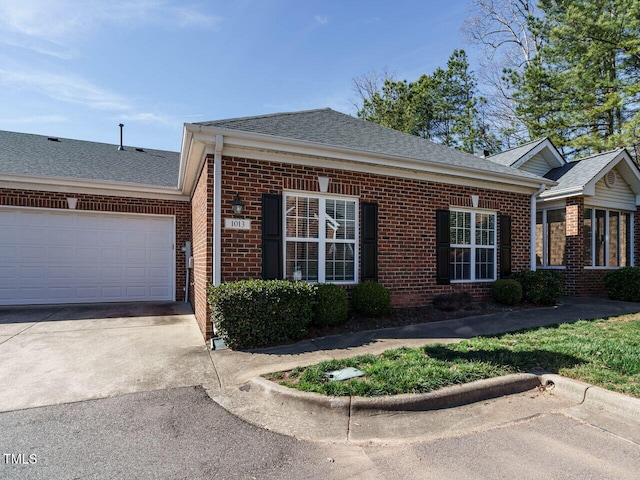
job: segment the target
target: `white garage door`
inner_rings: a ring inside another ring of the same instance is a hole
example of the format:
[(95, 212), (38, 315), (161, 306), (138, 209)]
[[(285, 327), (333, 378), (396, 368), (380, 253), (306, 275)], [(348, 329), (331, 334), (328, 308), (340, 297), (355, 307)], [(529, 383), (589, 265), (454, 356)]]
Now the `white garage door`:
[(167, 300), (174, 300), (174, 217), (60, 211), (13, 208), (0, 208), (0, 305)]

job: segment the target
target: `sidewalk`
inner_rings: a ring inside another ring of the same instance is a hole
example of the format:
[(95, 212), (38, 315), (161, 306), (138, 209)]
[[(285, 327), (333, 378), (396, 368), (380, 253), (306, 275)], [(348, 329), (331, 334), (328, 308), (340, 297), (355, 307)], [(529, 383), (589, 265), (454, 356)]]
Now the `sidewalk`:
[[(329, 397), (292, 390), (262, 379), (259, 375), (309, 365), (333, 358), (343, 358), (368, 353), (375, 354), (403, 346), (416, 347), (431, 343), (449, 343), (472, 337), (587, 319), (602, 318), (640, 312), (640, 303), (620, 302), (602, 299), (566, 297), (557, 307), (524, 310), (318, 338), (299, 342), (294, 344), (251, 351), (220, 350), (210, 352), (220, 383), (219, 388), (208, 392), (213, 399), (233, 413), (250, 422), (281, 433), (307, 439), (335, 441), (420, 438), (445, 432), (451, 433), (451, 416), (455, 414), (457, 425), (465, 417), (465, 428), (491, 427), (545, 412), (570, 409), (585, 403), (586, 392), (597, 387), (562, 379), (550, 380), (563, 387), (546, 391), (544, 385), (551, 377), (522, 376), (474, 383), (424, 395), (416, 401), (416, 395), (365, 399), (345, 397)], [(597, 410), (603, 411), (603, 397), (610, 401), (621, 396), (622, 407), (613, 410), (630, 410), (636, 417), (640, 412), (640, 401), (623, 395), (599, 395)], [(416, 436), (409, 427), (417, 421), (424, 426), (424, 415), (429, 415), (430, 430), (426, 433), (422, 427)], [(574, 415), (588, 422), (591, 414), (581, 411)], [(634, 441), (640, 442), (640, 434), (634, 436), (637, 426), (628, 430)], [(447, 400), (457, 407), (442, 409)], [(399, 402), (413, 404), (410, 408), (398, 406)], [(437, 405), (427, 397), (439, 397)], [(407, 401), (397, 397), (413, 397)], [(474, 404), (477, 400), (483, 400), (480, 405)], [(623, 417), (620, 428), (626, 423)], [(388, 422), (391, 415), (395, 422)]]

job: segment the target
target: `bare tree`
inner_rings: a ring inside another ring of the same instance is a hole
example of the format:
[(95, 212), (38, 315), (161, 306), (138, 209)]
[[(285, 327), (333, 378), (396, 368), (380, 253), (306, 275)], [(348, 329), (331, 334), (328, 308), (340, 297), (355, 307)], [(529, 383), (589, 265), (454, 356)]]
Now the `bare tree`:
[(376, 93), (380, 93), (385, 82), (388, 81), (395, 82), (396, 80), (395, 75), (390, 72), (386, 66), (379, 70), (374, 69), (358, 77), (353, 78), (353, 90), (356, 95), (356, 98), (351, 98), (350, 101), (358, 113), (363, 107), (364, 101), (372, 98)]
[(486, 117), (491, 127), (499, 133), (504, 146), (512, 147), (528, 139), (528, 130), (516, 113), (512, 90), (504, 72), (521, 72), (539, 56), (543, 41), (536, 31), (540, 21), (540, 14), (533, 0), (472, 0), (469, 14), (462, 28), (468, 42), (483, 47), (483, 55), (480, 60), (479, 82), (483, 86), (482, 93), (487, 100)]

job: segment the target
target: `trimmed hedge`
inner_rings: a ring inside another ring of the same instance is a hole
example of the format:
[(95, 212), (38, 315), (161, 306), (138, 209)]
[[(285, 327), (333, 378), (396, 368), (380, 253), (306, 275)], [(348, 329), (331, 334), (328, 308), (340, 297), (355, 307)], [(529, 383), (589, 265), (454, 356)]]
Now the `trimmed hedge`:
[(316, 284), (316, 305), (314, 317), (312, 323), (318, 326), (333, 326), (340, 325), (346, 322), (348, 317), (348, 299), (347, 292), (339, 286), (334, 284)]
[(538, 270), (534, 271), (519, 271), (512, 276), (520, 283), (522, 287), (524, 301), (539, 305), (555, 305), (559, 300), (563, 293), (563, 283), (562, 276), (558, 272), (551, 270)]
[(229, 347), (237, 349), (247, 349), (273, 345), (303, 337), (313, 317), (315, 305), (316, 286), (303, 282), (292, 282), (284, 280), (247, 280), (208, 287), (208, 301), (211, 307), (213, 322), (217, 330)]
[(352, 301), (354, 309), (358, 312), (366, 316), (377, 317), (381, 317), (386, 316), (390, 308), (390, 291), (382, 285), (373, 281), (367, 280), (355, 286), (352, 293)]
[(516, 279), (499, 279), (492, 284), (492, 291), (493, 297), (496, 302), (505, 305), (515, 305), (521, 301), (523, 296), (523, 290), (521, 285)]
[(604, 278), (605, 289), (609, 298), (616, 300), (640, 302), (640, 267), (625, 267), (607, 272)]

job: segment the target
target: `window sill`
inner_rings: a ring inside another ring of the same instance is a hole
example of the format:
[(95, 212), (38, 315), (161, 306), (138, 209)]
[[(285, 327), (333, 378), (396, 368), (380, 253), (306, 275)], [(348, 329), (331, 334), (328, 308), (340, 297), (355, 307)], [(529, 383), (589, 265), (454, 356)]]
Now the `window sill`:
[(483, 279), (479, 280), (450, 280), (451, 285), (452, 284), (473, 283), (491, 283), (496, 281), (496, 279)]
[(536, 270), (566, 270), (566, 266), (536, 266)]

